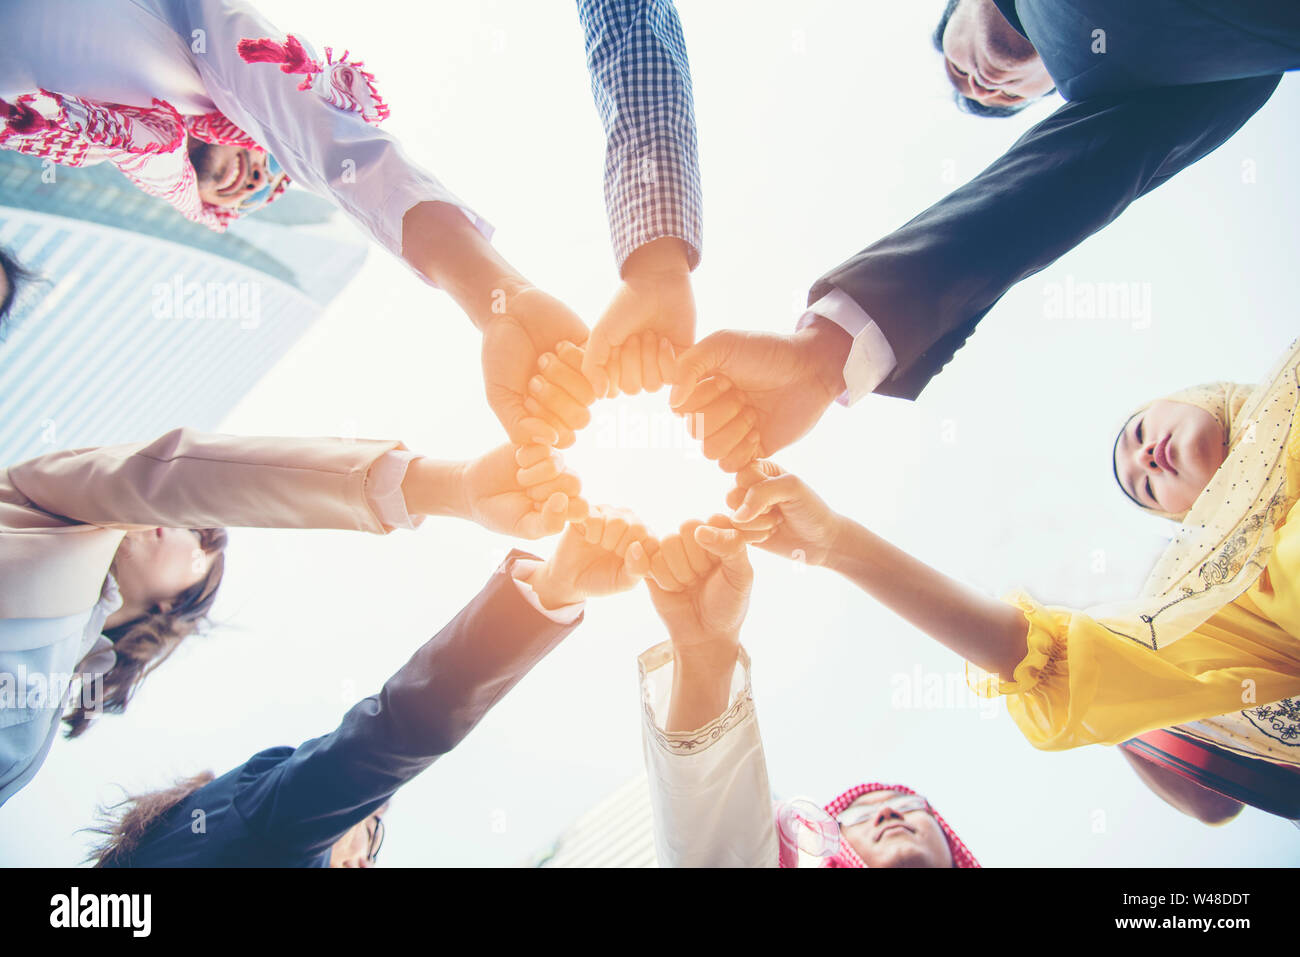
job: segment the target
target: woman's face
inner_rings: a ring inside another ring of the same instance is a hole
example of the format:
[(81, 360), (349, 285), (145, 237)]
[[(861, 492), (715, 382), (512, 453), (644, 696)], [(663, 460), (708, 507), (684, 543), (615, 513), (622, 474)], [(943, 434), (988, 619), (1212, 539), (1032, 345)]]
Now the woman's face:
[(841, 834), (868, 867), (952, 867), (954, 862), (946, 837), (922, 798), (896, 791), (877, 791), (863, 794), (839, 816)]
[(113, 572), (123, 597), (148, 608), (158, 605), (166, 609), (179, 594), (199, 583), (207, 575), (213, 557), (202, 550), (198, 531), (168, 527), (127, 532), (114, 558)]
[(1189, 509), (1226, 458), (1228, 436), (1217, 418), (1203, 409), (1186, 403), (1160, 400), (1133, 416), (1118, 436), (1114, 456), (1115, 474), (1126, 493), (1141, 506), (1180, 515)]

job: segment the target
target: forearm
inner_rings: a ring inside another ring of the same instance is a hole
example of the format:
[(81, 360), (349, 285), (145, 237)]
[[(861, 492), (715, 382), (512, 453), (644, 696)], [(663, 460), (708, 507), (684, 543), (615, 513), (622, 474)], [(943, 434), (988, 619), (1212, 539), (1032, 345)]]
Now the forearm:
[(204, 433), (183, 427), (147, 443), (55, 452), (11, 467), (0, 481), (0, 488), (7, 483), (31, 503), (24, 514), (4, 519), (7, 523), (29, 527), (73, 523), (113, 526), (336, 528), (381, 532), (385, 530), (366, 498), (366, 479), (374, 463), (401, 443), (327, 438), (251, 437)]
[(687, 650), (674, 647), (674, 665), (670, 701), (664, 728), (669, 732), (685, 732), (702, 728), (725, 711), (730, 701), (732, 679), (738, 655), (738, 644), (729, 642), (716, 648)]
[(1009, 678), (1026, 653), (1028, 628), (1023, 613), (1012, 605), (993, 599), (938, 572), (845, 517), (842, 522), (825, 563), (920, 630), (985, 671)]
[(510, 297), (528, 285), (526, 279), (508, 263), (459, 208), (444, 202), (422, 202), (410, 208), (402, 219), (402, 256), (415, 268), (448, 293), (481, 331), (495, 314), (500, 315)]
[(247, 797), (251, 826), (283, 843), (317, 853), (442, 755), (452, 750), (508, 691), (578, 623), (560, 624), (540, 614), (522, 597), (510, 568), (524, 553), (514, 552), (477, 597), (431, 639), (377, 693), (351, 708), (335, 731), (301, 745), (259, 798)]
[(1066, 104), (1030, 130), (988, 168), (915, 218), (824, 275), (810, 290), (810, 304), (837, 287), (853, 298), (878, 326), (896, 356), (896, 371), (876, 391), (913, 399), (964, 342), (981, 319), (1012, 286), (1049, 265), (1122, 214), (1129, 204), (1222, 144), (1265, 102), (1277, 83), (1277, 77), (1258, 77), (1227, 82), (1157, 89)]
[(578, 13), (584, 32), (586, 55), (593, 95), (606, 133), (605, 196), (616, 260), (621, 270), (634, 251), (660, 237), (677, 237), (685, 241), (690, 269), (698, 265), (702, 240), (701, 185), (690, 70), (679, 19), (671, 0), (579, 0)]
[(654, 824), (656, 853), (660, 867), (776, 867), (780, 859), (771, 801), (771, 789), (750, 685), (748, 658), (737, 648), (730, 658), (735, 662), (726, 677), (735, 690), (735, 700), (709, 718), (683, 732), (674, 732), (664, 719), (681, 661), (667, 641), (646, 651), (638, 658), (642, 699), (642, 737)]
[(440, 461), (423, 458), (417, 458), (411, 461), (402, 483), (402, 490), (407, 509), (411, 516), (434, 516), (467, 518), (469, 514), (464, 478), (465, 462)]

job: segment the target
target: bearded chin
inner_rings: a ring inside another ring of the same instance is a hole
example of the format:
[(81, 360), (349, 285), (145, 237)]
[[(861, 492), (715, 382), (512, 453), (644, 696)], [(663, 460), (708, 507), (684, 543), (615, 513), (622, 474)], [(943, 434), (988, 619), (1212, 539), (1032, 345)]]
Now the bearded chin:
[(190, 161), (195, 171), (197, 179), (201, 181), (212, 178), (212, 167), (215, 162), (215, 153), (211, 145), (192, 136), (187, 149)]

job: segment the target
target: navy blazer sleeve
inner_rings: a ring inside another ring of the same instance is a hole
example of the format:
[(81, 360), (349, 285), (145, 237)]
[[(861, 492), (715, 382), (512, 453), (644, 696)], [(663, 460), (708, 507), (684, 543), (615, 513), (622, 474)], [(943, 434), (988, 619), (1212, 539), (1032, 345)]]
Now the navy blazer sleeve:
[[(350, 708), (336, 730), (298, 746), (266, 749), (229, 773), (205, 785), (167, 813), (129, 862), (133, 866), (301, 866), (324, 863), (323, 855), (350, 828), (374, 812), (402, 786), (459, 743), (498, 700), (581, 621), (561, 626), (540, 613), (522, 596), (509, 571), (516, 558), (533, 556), (514, 550), (483, 590), (386, 682), (381, 691)], [(192, 824), (201, 810), (204, 826), (200, 832)]]
[(914, 400), (968, 338), (982, 318), (1010, 287), (1044, 268), (1115, 219), (1135, 200), (1221, 145), (1265, 103), (1281, 79), (1275, 75), (1229, 81), (1154, 89), (1068, 103), (1033, 128), (981, 174), (900, 228), (824, 275), (809, 292), (810, 305), (836, 286), (852, 297), (881, 329), (896, 356), (897, 367), (875, 392)]
[(334, 732), (305, 743), (271, 773), (242, 789), (234, 805), (252, 831), (291, 857), (309, 856), (326, 850), (351, 827), (379, 808), (396, 790), (458, 744), (472, 730), (494, 704), (576, 625), (559, 625), (542, 615), (522, 597), (508, 570), (518, 552), (497, 571), (482, 592), (409, 660), (377, 694), (354, 705)]

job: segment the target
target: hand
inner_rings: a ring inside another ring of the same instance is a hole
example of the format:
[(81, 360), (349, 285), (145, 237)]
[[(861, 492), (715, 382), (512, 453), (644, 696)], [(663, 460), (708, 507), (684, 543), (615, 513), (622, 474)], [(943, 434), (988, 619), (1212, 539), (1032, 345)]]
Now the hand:
[(539, 567), (528, 580), (545, 608), (555, 608), (576, 602), (589, 596), (608, 595), (632, 589), (642, 576), (631, 571), (625, 559), (630, 546), (648, 539), (646, 527), (627, 510), (598, 506), (583, 521), (569, 524), (553, 556)]
[(685, 242), (674, 237), (659, 238), (639, 248), (624, 262), (622, 282), (591, 334), (582, 370), (602, 396), (657, 391), (666, 381), (672, 365), (665, 359), (673, 349), (684, 350), (694, 344), (696, 313)]
[(737, 475), (737, 486), (727, 493), (726, 502), (733, 512), (732, 520), (736, 528), (751, 535), (750, 541), (765, 550), (812, 565), (823, 565), (832, 550), (843, 525), (843, 519), (797, 477), (770, 461), (764, 460), (750, 464)]
[[(703, 417), (716, 432), (728, 427), (706, 450), (707, 457), (718, 460), (723, 469), (734, 473), (756, 458), (767, 457), (803, 436), (814, 426), (832, 400), (844, 390), (842, 367), (852, 341), (846, 332), (828, 321), (820, 320), (790, 336), (729, 330), (713, 333), (678, 357), (669, 401), (676, 412)], [(754, 427), (745, 429), (731, 421), (747, 409)]]
[(739, 644), (739, 631), (747, 610), (753, 576), (743, 537), (724, 516), (716, 515), (706, 525), (694, 520), (683, 524), (679, 532), (660, 541), (637, 544), (628, 549), (627, 562), (630, 573), (646, 578), (654, 607), (667, 627), (677, 654), (734, 656)]
[(547, 421), (571, 423), (574, 429), (585, 427), (590, 421), (589, 407), (597, 397), (595, 388), (581, 371), (584, 355), (582, 348), (568, 341), (560, 341), (553, 351), (544, 353), (538, 360), (537, 373), (528, 382), (528, 397), (524, 402), (525, 410), (535, 418)]
[(554, 352), (560, 342), (586, 343), (589, 331), (577, 315), (561, 302), (538, 288), (526, 285), (513, 292), (505, 292), (505, 313), (494, 316), (483, 324), (482, 362), (486, 392), (489, 403), (514, 443), (524, 445), (533, 442), (566, 448), (575, 442), (575, 431), (590, 422), (584, 405), (579, 416), (568, 418), (543, 409), (534, 401), (530, 412), (528, 388), (543, 355)]
[(462, 464), (461, 484), (464, 496), (463, 515), (490, 530), (525, 539), (535, 539), (559, 533), (568, 521), (580, 520), (587, 515), (587, 504), (580, 496), (581, 485), (576, 475), (563, 469), (562, 458), (549, 447), (534, 444), (520, 447), (504, 445), (479, 458)]

